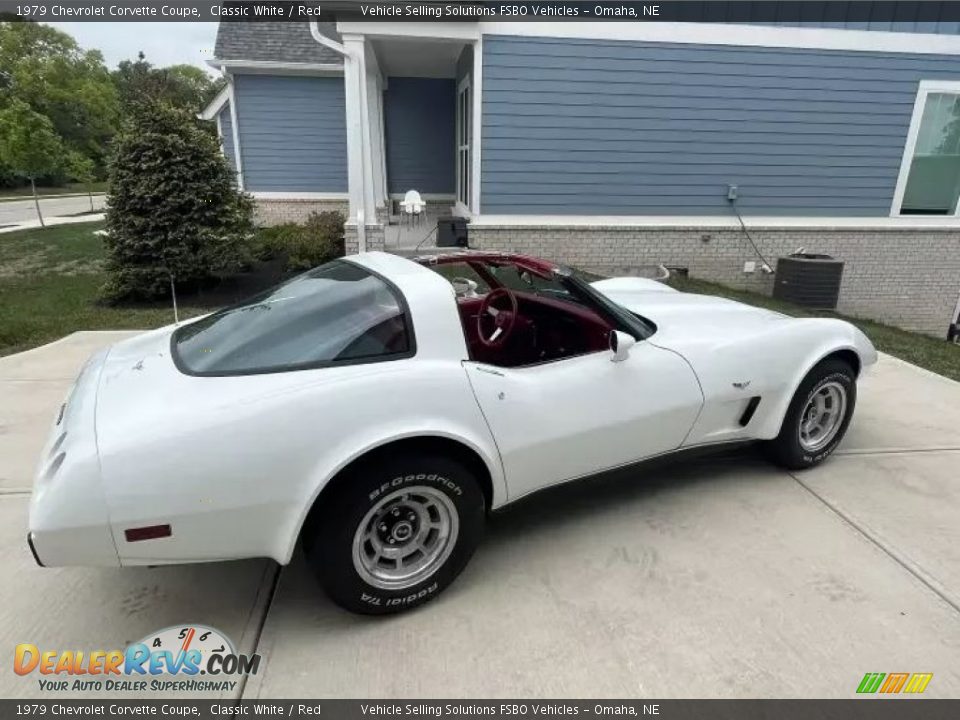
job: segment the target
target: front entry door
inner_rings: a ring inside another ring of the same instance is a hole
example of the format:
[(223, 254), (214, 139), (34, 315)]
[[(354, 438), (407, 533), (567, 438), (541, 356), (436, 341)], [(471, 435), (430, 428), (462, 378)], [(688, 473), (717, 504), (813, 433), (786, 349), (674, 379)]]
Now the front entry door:
[(555, 483), (623, 465), (678, 448), (694, 423), (704, 401), (699, 384), (688, 364), (676, 354), (640, 341), (623, 362), (612, 362), (611, 352), (602, 352), (521, 368), (502, 368), (472, 361), (464, 363), (475, 394), (502, 456), (510, 500)]

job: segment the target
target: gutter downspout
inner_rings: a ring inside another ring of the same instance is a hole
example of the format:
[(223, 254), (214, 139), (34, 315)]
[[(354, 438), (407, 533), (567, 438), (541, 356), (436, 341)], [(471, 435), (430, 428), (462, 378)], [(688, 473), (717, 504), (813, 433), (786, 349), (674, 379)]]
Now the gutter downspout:
[[(344, 45), (324, 35), (320, 30), (319, 21), (314, 20), (309, 22), (310, 33), (315, 41), (339, 54), (344, 58), (344, 62), (359, 62), (358, 58), (353, 57)], [(366, 244), (365, 229), (366, 221), (364, 209), (365, 200), (361, 200), (360, 205), (357, 209), (357, 222), (358, 252), (366, 252)], [(360, 175), (361, 195), (365, 198), (365, 179), (362, 160), (360, 166)], [(364, 143), (363, 132), (358, 134), (359, 144), (358, 150), (362, 159), (364, 151)]]
[(324, 35), (320, 32), (319, 21), (313, 19), (309, 24), (311, 35), (317, 42), (346, 58), (349, 58), (349, 53), (343, 45)]

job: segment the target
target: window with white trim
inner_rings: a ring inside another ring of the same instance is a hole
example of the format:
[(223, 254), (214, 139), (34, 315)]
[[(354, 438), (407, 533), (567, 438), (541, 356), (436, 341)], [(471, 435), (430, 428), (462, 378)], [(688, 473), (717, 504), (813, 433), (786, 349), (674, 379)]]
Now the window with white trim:
[(960, 123), (960, 83), (922, 83), (916, 104), (893, 209), (893, 215), (922, 215), (955, 216), (960, 214)]
[(472, 113), (471, 90), (469, 76), (460, 83), (457, 94), (456, 119), (457, 153), (457, 176), (456, 189), (458, 202), (466, 207), (470, 207), (472, 162), (471, 161), (471, 127)]

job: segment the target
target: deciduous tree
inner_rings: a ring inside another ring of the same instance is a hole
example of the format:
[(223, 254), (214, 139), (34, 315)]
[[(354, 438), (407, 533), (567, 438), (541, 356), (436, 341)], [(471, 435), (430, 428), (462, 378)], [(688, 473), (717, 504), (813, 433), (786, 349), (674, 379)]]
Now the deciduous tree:
[(62, 168), (65, 158), (65, 151), (61, 139), (57, 134), (50, 119), (34, 111), (25, 102), (15, 99), (6, 108), (0, 111), (0, 155), (13, 171), (29, 179), (40, 224), (45, 227), (36, 188), (36, 178), (53, 173)]
[(213, 78), (200, 68), (190, 65), (181, 64), (163, 68), (156, 68), (147, 60), (141, 51), (136, 61), (121, 61), (113, 75), (122, 107), (126, 109), (139, 103), (161, 101), (196, 114), (205, 107), (223, 86), (223, 80)]
[(105, 160), (107, 145), (118, 124), (118, 106), (116, 90), (99, 50), (82, 50), (70, 35), (49, 26), (33, 22), (0, 22), (0, 65), (3, 75), (0, 85), (0, 106), (18, 98), (36, 112), (49, 118), (55, 131), (67, 147), (83, 154), (102, 166)]
[(95, 210), (91, 185), (95, 178), (94, 165), (93, 161), (87, 157), (75, 151), (70, 151), (66, 154), (65, 163), (66, 170), (71, 179), (85, 186), (89, 200), (91, 213)]

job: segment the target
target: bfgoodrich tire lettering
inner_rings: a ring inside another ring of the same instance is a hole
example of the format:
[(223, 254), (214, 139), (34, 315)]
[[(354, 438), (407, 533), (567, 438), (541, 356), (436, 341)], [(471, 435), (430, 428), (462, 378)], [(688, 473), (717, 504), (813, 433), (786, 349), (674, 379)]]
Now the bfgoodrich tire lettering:
[[(814, 466), (830, 455), (842, 440), (852, 418), (856, 402), (856, 384), (854, 372), (848, 363), (835, 359), (827, 359), (815, 366), (800, 384), (788, 408), (779, 435), (765, 446), (770, 458), (777, 464), (788, 469), (802, 469)], [(810, 427), (811, 412), (821, 397), (827, 398), (823, 416), (829, 420), (829, 407), (832, 402), (834, 410), (840, 410), (835, 423), (825, 422), (826, 431), (821, 443), (816, 442), (816, 436), (806, 435), (803, 428)]]
[(485, 514), (484, 497), (475, 478), (459, 463), (441, 456), (416, 455), (399, 457), (364, 465), (340, 480), (324, 499), (317, 520), (304, 538), (307, 559), (331, 599), (345, 609), (362, 614), (389, 614), (409, 609), (432, 599), (454, 580), (469, 561), (482, 535)]

